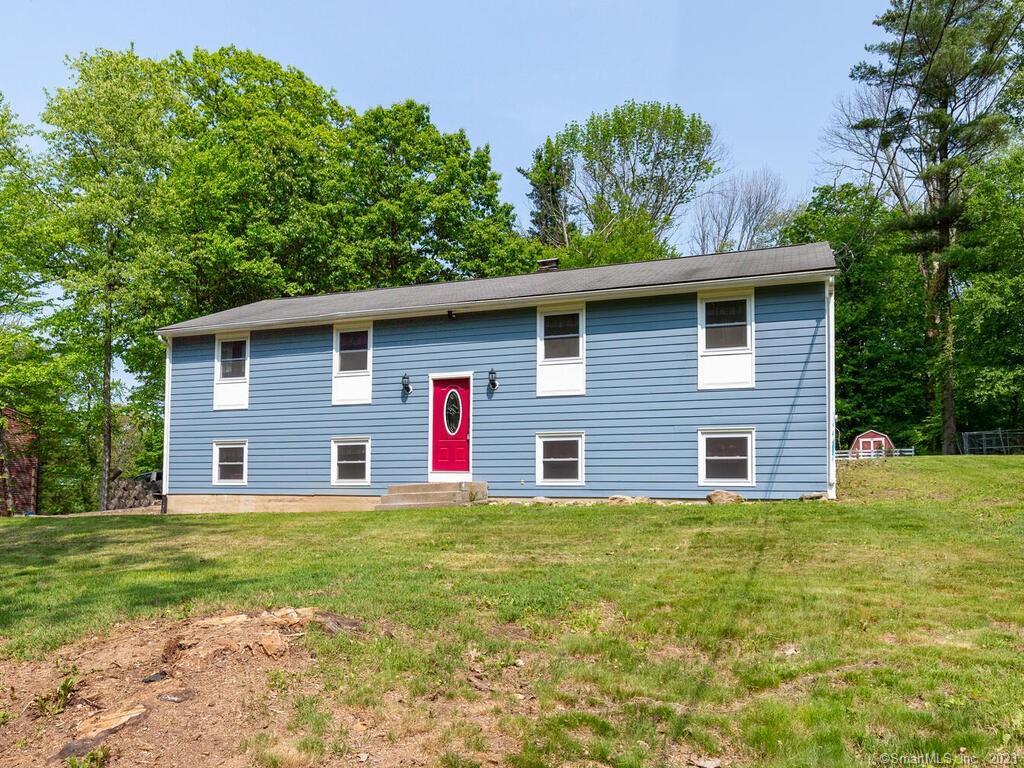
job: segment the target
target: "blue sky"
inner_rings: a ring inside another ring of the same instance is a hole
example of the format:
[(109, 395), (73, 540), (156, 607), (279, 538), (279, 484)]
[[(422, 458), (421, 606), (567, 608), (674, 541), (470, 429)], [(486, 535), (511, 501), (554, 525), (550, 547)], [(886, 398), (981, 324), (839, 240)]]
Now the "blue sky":
[(820, 138), (837, 96), (850, 88), (848, 69), (864, 56), (863, 45), (879, 37), (870, 20), (887, 4), (882, 0), (847, 2), (814, 0), (709, 2), (657, 0), (577, 0), (354, 2), (67, 2), (33, 1), (8, 5), (0, 32), (0, 89), (24, 121), (36, 121), (45, 99), (44, 91), (66, 83), (65, 55), (99, 47), (122, 48), (134, 43), (141, 54), (159, 57), (176, 50), (236, 44), (299, 68), (357, 108), (411, 98), (431, 104), (433, 119), (443, 129), (465, 128), (473, 144), (490, 144), (494, 166), (502, 175), (503, 196), (523, 216), (527, 211), (526, 186), (514, 168), (527, 163), (533, 148), (568, 122), (629, 99), (670, 101), (701, 114), (717, 128), (736, 169), (770, 168), (782, 174), (793, 199), (806, 196), (820, 175)]

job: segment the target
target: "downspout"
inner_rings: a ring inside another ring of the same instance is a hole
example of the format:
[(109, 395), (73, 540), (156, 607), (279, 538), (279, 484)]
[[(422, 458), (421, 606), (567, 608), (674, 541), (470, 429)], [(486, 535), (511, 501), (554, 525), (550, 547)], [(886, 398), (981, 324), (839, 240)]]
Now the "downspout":
[(837, 495), (836, 444), (836, 384), (835, 361), (835, 276), (830, 276), (826, 282), (827, 319), (826, 340), (827, 359), (826, 363), (827, 379), (827, 427), (826, 442), (828, 453), (828, 477), (827, 494), (829, 499), (835, 499)]
[(165, 382), (163, 447), (161, 511), (166, 514), (168, 506), (169, 474), (170, 462), (169, 456), (170, 448), (171, 387), (172, 377), (172, 354), (173, 338), (159, 337), (165, 345)]

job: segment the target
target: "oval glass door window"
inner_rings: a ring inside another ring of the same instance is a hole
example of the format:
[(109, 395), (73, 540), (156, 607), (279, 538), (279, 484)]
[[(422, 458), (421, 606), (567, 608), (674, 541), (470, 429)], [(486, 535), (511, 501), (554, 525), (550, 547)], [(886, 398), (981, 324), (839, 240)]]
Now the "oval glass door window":
[(462, 404), (460, 395), (456, 390), (452, 389), (448, 393), (445, 400), (444, 414), (445, 418), (445, 425), (447, 432), (451, 435), (455, 435), (460, 427), (462, 418)]

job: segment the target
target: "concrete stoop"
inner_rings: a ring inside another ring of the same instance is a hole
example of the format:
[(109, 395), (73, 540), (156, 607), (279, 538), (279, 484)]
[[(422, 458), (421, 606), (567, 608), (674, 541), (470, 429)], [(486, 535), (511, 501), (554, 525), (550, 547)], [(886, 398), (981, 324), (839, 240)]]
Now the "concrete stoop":
[(467, 506), (471, 504), (487, 501), (488, 495), (487, 482), (449, 482), (402, 484), (389, 486), (386, 494), (382, 496), (377, 510), (385, 510)]

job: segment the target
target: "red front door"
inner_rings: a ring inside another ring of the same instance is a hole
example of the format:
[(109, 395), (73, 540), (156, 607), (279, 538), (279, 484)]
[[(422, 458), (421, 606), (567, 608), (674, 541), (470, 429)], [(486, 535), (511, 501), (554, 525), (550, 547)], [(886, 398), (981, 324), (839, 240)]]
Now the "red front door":
[(433, 379), (432, 384), (433, 389), (431, 429), (432, 463), (431, 470), (435, 472), (470, 472), (470, 382), (468, 378)]

